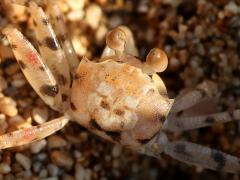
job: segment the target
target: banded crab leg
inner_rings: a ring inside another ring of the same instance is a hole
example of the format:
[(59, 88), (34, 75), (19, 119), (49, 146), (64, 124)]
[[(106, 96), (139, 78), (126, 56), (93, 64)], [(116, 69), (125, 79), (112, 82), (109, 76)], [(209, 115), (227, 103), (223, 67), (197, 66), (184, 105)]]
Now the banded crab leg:
[(217, 97), (217, 88), (209, 81), (204, 81), (204, 82), (198, 85), (198, 87), (191, 91), (183, 95), (178, 96), (175, 100), (175, 102), (170, 112), (172, 114), (176, 114), (188, 109), (194, 106), (207, 99), (214, 98), (212, 97)]
[[(213, 125), (215, 123), (223, 123), (240, 120), (240, 109), (233, 110), (233, 111), (214, 113), (201, 114), (199, 115), (181, 116), (182, 112), (186, 111), (192, 107), (196, 105), (197, 105), (205, 100), (210, 98), (214, 96), (215, 93), (213, 89), (211, 91), (211, 85), (206, 82), (202, 83), (198, 88), (184, 95), (180, 98), (175, 100), (175, 101), (169, 114), (166, 121), (164, 122), (163, 129), (168, 130), (175, 132), (179, 132), (189, 130), (205, 127)], [(207, 103), (205, 106), (208, 107)]]
[(59, 40), (60, 44), (64, 51), (70, 67), (70, 71), (73, 78), (74, 76), (79, 63), (79, 61), (72, 44), (69, 38), (66, 28), (63, 15), (62, 15), (61, 11), (56, 3), (52, 1), (49, 1), (47, 11), (50, 16), (50, 21), (53, 27), (53, 28), (58, 40)]
[(161, 159), (161, 154), (164, 153), (170, 156), (175, 159), (190, 165), (196, 165), (204, 168), (221, 171), (233, 173), (238, 173), (240, 170), (240, 159), (237, 157), (228, 154), (218, 150), (212, 149), (208, 147), (185, 141), (172, 141), (174, 142), (169, 141), (166, 134), (162, 131), (154, 137), (145, 147), (141, 152), (142, 153)]
[(164, 123), (163, 129), (168, 130), (175, 132), (179, 132), (189, 130), (196, 129), (213, 125), (215, 123), (224, 123), (234, 121), (239, 121), (240, 119), (240, 109), (238, 109), (233, 111), (227, 112), (223, 112), (205, 115), (194, 116), (190, 117), (179, 117), (169, 116), (165, 122)]
[(176, 141), (166, 144), (166, 145), (164, 149), (164, 152), (174, 158), (180, 161), (188, 164), (200, 166), (209, 169), (227, 172), (234, 173), (236, 173), (240, 171), (240, 159), (234, 156), (224, 153), (220, 151), (203, 146), (188, 142), (184, 141)]
[(42, 8), (37, 6), (34, 2), (30, 2), (29, 5), (29, 10), (32, 17), (33, 18), (34, 28), (36, 35), (37, 41), (38, 39), (40, 53), (44, 61), (48, 66), (52, 72), (59, 85), (61, 94), (62, 102), (66, 104), (62, 105), (67, 109), (67, 107), (69, 104), (69, 92), (70, 82), (71, 84), (70, 76), (69, 65), (64, 53), (59, 44), (55, 34), (49, 22), (48, 18), (44, 12), (43, 12)]
[(25, 76), (33, 88), (40, 97), (50, 106), (54, 109), (56, 110), (60, 110), (62, 109), (61, 105), (62, 99), (61, 101), (61, 96), (59, 92), (59, 87), (53, 75), (50, 70), (47, 66), (42, 60), (38, 53), (31, 44), (17, 29), (11, 27), (7, 27), (2, 31), (4, 35), (5, 34), (9, 41), (13, 50), (13, 52), (17, 60), (17, 61)]
[(68, 123), (69, 119), (68, 117), (64, 116), (57, 118), (42, 124), (28, 128), (22, 129), (8, 133), (4, 134), (0, 136), (0, 149), (3, 149), (18, 146), (28, 144), (35, 141), (40, 140), (48, 136), (61, 129)]

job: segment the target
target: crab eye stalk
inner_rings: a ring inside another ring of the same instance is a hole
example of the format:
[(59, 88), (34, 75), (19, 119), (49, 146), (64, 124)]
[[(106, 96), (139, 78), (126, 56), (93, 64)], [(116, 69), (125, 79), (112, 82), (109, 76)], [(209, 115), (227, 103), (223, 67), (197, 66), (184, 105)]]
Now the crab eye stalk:
[(168, 63), (168, 59), (166, 53), (162, 50), (158, 48), (155, 48), (151, 50), (148, 54), (146, 58), (146, 64), (150, 66), (155, 72), (163, 72), (167, 67)]
[(106, 43), (108, 47), (114, 50), (122, 53), (124, 50), (125, 49), (126, 37), (125, 33), (119, 28), (115, 28), (117, 29), (114, 29), (108, 33), (106, 39)]

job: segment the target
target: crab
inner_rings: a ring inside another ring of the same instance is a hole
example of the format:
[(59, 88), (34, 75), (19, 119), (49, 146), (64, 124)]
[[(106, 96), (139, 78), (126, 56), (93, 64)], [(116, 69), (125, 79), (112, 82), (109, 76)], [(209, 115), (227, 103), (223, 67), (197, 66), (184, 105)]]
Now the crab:
[(109, 141), (137, 151), (160, 159), (160, 155), (164, 153), (180, 161), (210, 169), (234, 173), (240, 170), (240, 159), (215, 149), (181, 140), (171, 141), (169, 137), (169, 132), (180, 132), (210, 126), (216, 122), (228, 122), (240, 119), (240, 110), (191, 116), (187, 116), (183, 113), (208, 98), (214, 96), (206, 82), (195, 89), (181, 96), (175, 100), (168, 97), (166, 88), (158, 73), (162, 72), (167, 68), (168, 62), (167, 56), (164, 51), (158, 48), (152, 49), (148, 54), (145, 62), (138, 60), (138, 53), (131, 30), (124, 26), (117, 27), (108, 33), (106, 39), (106, 46), (99, 61), (90, 61), (85, 57), (79, 62), (72, 45), (68, 38), (63, 18), (59, 9), (54, 3), (49, 3), (48, 15), (33, 1), (13, 1), (27, 7), (31, 15), (39, 47), (40, 55), (30, 42), (15, 27), (5, 27), (1, 32), (7, 37), (17, 61), (25, 77), (42, 100), (53, 109), (60, 112), (63, 116), (38, 125), (8, 133), (0, 136), (0, 149), (23, 145), (42, 139), (61, 129), (71, 120), (75, 121), (97, 135)]

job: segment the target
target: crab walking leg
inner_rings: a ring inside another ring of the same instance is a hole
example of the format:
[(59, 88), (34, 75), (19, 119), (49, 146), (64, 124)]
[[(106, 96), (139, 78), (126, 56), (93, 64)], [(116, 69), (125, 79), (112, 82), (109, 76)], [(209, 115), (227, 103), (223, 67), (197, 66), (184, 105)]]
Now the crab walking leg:
[(26, 40), (24, 36), (16, 29), (15, 28), (7, 27), (2, 31), (7, 37), (12, 47), (13, 51), (18, 63), (24, 74), (27, 79), (33, 88), (42, 99), (50, 106), (54, 109), (58, 110), (62, 107), (60, 107), (61, 101), (61, 97), (59, 93), (59, 88), (55, 79), (53, 75), (49, 69), (44, 63), (39, 55), (30, 42)]
[(66, 58), (63, 51), (60, 46), (55, 35), (53, 30), (46, 15), (43, 11), (42, 8), (38, 7), (35, 3), (31, 2), (29, 4), (29, 9), (33, 19), (35, 25), (34, 28), (38, 42), (39, 42), (39, 47), (40, 53), (43, 59), (46, 63), (52, 72), (59, 85), (62, 96), (63, 101), (65, 101), (68, 96), (69, 92), (70, 80), (70, 75), (69, 66)]
[(106, 38), (106, 42), (107, 44), (102, 54), (101, 58), (102, 58), (115, 55), (120, 55), (124, 53), (126, 54), (130, 54), (134, 56), (138, 56), (139, 54), (137, 49), (135, 45), (135, 41), (134, 40), (133, 35), (130, 29), (125, 26), (119, 26), (108, 33)]
[(212, 114), (199, 116), (185, 117), (179, 117), (169, 116), (165, 122), (163, 128), (170, 131), (177, 132), (182, 131), (195, 129), (203, 127), (211, 126), (212, 124), (217, 122), (222, 123), (233, 121), (237, 121), (240, 120), (240, 109), (236, 110), (228, 112), (223, 112)]
[(240, 120), (240, 109), (238, 109), (236, 110), (227, 112), (223, 112), (212, 114), (204, 115), (200, 116), (186, 117), (179, 117), (169, 116), (167, 120), (164, 122), (163, 129), (169, 130), (175, 132), (184, 131), (193, 129), (197, 129), (203, 127), (211, 126), (212, 124), (217, 122), (222, 123), (224, 123), (232, 121), (236, 121)]
[(192, 143), (183, 141), (175, 141), (167, 144), (166, 145), (164, 149), (164, 152), (174, 158), (185, 163), (193, 165), (201, 166), (205, 168), (222, 171), (228, 172), (235, 173), (240, 171), (240, 159), (236, 157), (230, 155), (214, 149)]
[(67, 58), (70, 67), (70, 71), (72, 74), (73, 77), (79, 64), (79, 61), (72, 44), (69, 38), (66, 28), (63, 15), (62, 15), (61, 11), (56, 3), (52, 1), (49, 1), (49, 3), (47, 11), (50, 16), (50, 21), (53, 26), (54, 31), (56, 34), (61, 46), (63, 49)]
[(1, 135), (0, 138), (0, 149), (3, 149), (11, 147), (18, 146), (31, 143), (32, 142), (38, 140), (40, 140), (48, 136), (61, 129), (68, 123), (69, 119), (69, 118), (64, 116), (52, 120), (45, 123), (41, 124), (37, 126), (33, 126), (29, 128), (23, 129), (22, 129)]
[(180, 112), (189, 108), (199, 103), (206, 98), (208, 98), (212, 97), (208, 90), (200, 88), (194, 90), (190, 92), (189, 92), (178, 99), (176, 98), (172, 108), (170, 112), (172, 114), (174, 114)]

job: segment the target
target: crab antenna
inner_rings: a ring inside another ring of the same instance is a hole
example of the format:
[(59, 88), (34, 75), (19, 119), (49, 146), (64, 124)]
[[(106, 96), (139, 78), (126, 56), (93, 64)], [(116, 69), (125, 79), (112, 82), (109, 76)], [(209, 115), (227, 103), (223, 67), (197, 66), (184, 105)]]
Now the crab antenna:
[(168, 59), (166, 53), (162, 50), (158, 48), (155, 48), (151, 50), (148, 54), (146, 58), (146, 65), (148, 65), (153, 70), (156, 72), (161, 72), (165, 71), (165, 70), (167, 67), (168, 63)]

